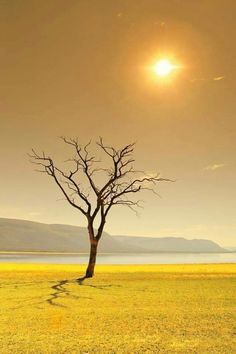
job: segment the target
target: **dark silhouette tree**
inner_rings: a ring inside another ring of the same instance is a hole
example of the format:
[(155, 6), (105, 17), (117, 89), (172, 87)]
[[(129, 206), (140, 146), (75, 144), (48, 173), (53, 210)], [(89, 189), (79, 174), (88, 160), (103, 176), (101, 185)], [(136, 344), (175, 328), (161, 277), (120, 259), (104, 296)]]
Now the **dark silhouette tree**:
[[(51, 176), (70, 205), (83, 214), (87, 221), (88, 234), (90, 243), (90, 255), (86, 273), (82, 279), (93, 277), (96, 260), (98, 244), (102, 236), (107, 217), (112, 207), (119, 205), (128, 207), (136, 212), (136, 207), (140, 207), (141, 200), (135, 200), (131, 197), (144, 190), (148, 190), (156, 193), (155, 188), (158, 183), (164, 181), (172, 181), (165, 178), (160, 178), (158, 174), (150, 176), (146, 175), (142, 171), (138, 171), (133, 168), (134, 158), (133, 159), (134, 143), (127, 145), (120, 149), (105, 145), (102, 138), (96, 143), (110, 161), (110, 167), (100, 167), (101, 162), (96, 159), (89, 150), (91, 142), (84, 146), (80, 145), (78, 139), (69, 139), (62, 137), (63, 142), (72, 147), (74, 151), (74, 156), (68, 160), (74, 166), (67, 171), (63, 170), (56, 166), (52, 158), (44, 153), (38, 154), (33, 148), (30, 157), (32, 162), (42, 167), (39, 171)], [(100, 176), (100, 183), (97, 181)], [(97, 228), (94, 227), (97, 222)]]

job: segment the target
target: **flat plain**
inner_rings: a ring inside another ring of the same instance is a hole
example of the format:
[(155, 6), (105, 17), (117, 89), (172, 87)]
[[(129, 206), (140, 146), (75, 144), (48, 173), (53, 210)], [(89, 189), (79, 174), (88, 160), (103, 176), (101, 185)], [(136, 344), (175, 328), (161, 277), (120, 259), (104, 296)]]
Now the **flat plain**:
[(97, 266), (95, 277), (79, 285), (75, 278), (82, 275), (85, 267), (81, 265), (0, 264), (1, 281), (0, 286), (0, 352), (6, 354), (43, 354), (118, 353), (132, 354), (155, 353), (183, 353), (210, 354), (217, 353), (234, 354), (236, 346), (236, 295), (236, 264), (198, 265), (147, 265)]

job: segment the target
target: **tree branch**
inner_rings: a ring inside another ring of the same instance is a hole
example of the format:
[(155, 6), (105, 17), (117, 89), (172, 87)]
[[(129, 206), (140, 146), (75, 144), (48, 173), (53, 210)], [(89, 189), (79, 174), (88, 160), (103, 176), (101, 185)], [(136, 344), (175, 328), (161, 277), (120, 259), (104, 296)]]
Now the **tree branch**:
[[(90, 229), (89, 231), (92, 238), (100, 239), (106, 222), (106, 218), (111, 208), (115, 205), (122, 205), (134, 209), (140, 206), (140, 201), (132, 200), (132, 196), (142, 191), (150, 191), (158, 195), (155, 188), (160, 182), (173, 182), (173, 180), (162, 178), (157, 174), (153, 176), (146, 176), (143, 171), (138, 171), (133, 168), (134, 159), (133, 154), (135, 143), (129, 144), (120, 149), (115, 149), (113, 146), (105, 145), (102, 138), (95, 144), (107, 155), (111, 163), (110, 167), (99, 167), (93, 166), (99, 162), (89, 151), (91, 142), (88, 142), (85, 146), (81, 146), (77, 139), (61, 137), (64, 143), (72, 147), (75, 152), (75, 156), (68, 160), (74, 164), (74, 168), (66, 172), (54, 164), (53, 160), (43, 152), (41, 156), (32, 149), (32, 155), (30, 155), (33, 163), (41, 167), (40, 172), (44, 172), (51, 176), (69, 203), (87, 217)], [(90, 198), (89, 194), (83, 192), (78, 180), (81, 173), (85, 177), (89, 187), (94, 192), (96, 199)], [(98, 174), (106, 174), (106, 180), (100, 188), (95, 181), (95, 176)], [(100, 214), (100, 222), (96, 236), (94, 236), (93, 223)], [(74, 198), (75, 195), (82, 202), (84, 206), (80, 206)]]
[[(71, 195), (68, 194), (68, 193), (63, 186), (63, 182), (60, 181), (56, 173), (57, 172), (59, 172), (63, 177), (72, 181), (71, 179), (72, 177), (69, 178), (65, 173), (55, 166), (51, 158), (50, 157), (46, 157), (44, 151), (41, 156), (32, 149), (32, 154), (28, 155), (32, 160), (31, 162), (44, 168), (44, 169), (45, 170), (40, 172), (44, 172), (53, 178), (56, 183), (68, 202), (74, 207), (80, 211), (83, 214), (87, 216), (88, 212), (88, 209), (87, 211), (83, 209), (80, 205), (76, 204), (74, 200)], [(76, 186), (76, 191), (80, 198), (85, 201), (85, 197), (78, 187), (78, 185), (74, 184), (75, 188)]]

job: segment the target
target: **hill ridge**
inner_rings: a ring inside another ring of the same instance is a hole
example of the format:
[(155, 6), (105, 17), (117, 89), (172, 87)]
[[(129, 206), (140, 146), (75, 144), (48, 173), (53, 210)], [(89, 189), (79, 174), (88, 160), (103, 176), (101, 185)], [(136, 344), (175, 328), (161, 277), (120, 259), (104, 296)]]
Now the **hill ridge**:
[[(63, 224), (50, 224), (20, 219), (0, 218), (0, 251), (37, 251), (60, 252), (88, 252), (89, 248), (89, 244), (86, 227)], [(99, 252), (136, 253), (178, 252), (201, 253), (208, 253), (227, 252), (227, 250), (221, 247), (216, 243), (210, 240), (204, 239), (197, 239), (195, 238), (190, 240), (183, 237), (149, 237), (120, 235), (112, 236), (105, 232), (99, 246)]]

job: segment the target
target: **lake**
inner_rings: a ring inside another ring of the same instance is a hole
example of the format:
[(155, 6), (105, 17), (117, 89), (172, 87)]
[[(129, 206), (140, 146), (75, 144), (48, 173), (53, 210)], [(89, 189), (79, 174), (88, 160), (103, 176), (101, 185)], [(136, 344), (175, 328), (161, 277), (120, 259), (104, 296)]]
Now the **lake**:
[[(101, 254), (97, 256), (97, 264), (177, 264), (212, 263), (236, 263), (236, 252), (232, 253), (167, 253), (145, 254)], [(38, 263), (61, 264), (86, 264), (88, 260), (88, 255), (84, 254), (47, 254), (33, 253), (23, 254), (11, 253), (13, 254), (2, 253), (0, 256), (0, 263)]]

